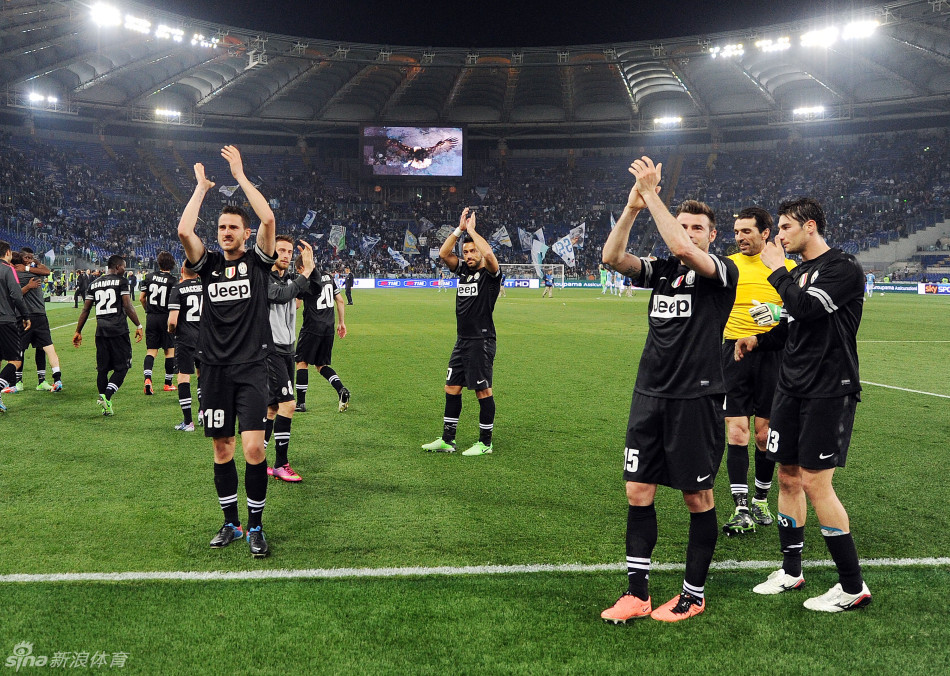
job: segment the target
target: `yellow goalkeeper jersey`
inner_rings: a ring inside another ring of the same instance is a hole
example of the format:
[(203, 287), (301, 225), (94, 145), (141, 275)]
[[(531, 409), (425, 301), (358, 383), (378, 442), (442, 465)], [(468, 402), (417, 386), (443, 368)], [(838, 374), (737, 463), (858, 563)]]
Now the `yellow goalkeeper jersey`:
[[(739, 277), (735, 300), (724, 330), (724, 338), (731, 340), (763, 333), (771, 329), (771, 326), (760, 326), (753, 320), (748, 311), (753, 305), (752, 301), (769, 302), (782, 305), (782, 300), (777, 291), (767, 280), (772, 271), (760, 261), (760, 255), (749, 256), (737, 252), (729, 257), (736, 265), (739, 271)], [(786, 260), (786, 267), (789, 271), (797, 265), (792, 260)]]

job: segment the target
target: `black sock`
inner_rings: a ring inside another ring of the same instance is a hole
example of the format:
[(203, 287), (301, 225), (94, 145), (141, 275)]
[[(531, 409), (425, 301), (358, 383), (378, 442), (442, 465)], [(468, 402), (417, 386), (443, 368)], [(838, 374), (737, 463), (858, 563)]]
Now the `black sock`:
[(264, 446), (265, 450), (269, 444), (270, 439), (274, 428), (274, 419), (270, 418), (267, 418), (265, 424)]
[(337, 392), (339, 394), (343, 387), (342, 381), (333, 369), (328, 364), (320, 370), (321, 375), (332, 385)]
[(35, 352), (35, 361), (37, 373), (38, 385), (45, 381), (45, 372), (47, 363), (46, 354), (43, 349), (37, 349)]
[(781, 549), (783, 556), (783, 568), (786, 574), (796, 577), (802, 575), (802, 556), (804, 540), (804, 526), (791, 525), (796, 523), (785, 515), (779, 514), (778, 523), (778, 531)]
[(755, 492), (754, 496), (756, 500), (766, 500), (771, 486), (774, 473), (775, 462), (766, 458), (766, 453), (757, 450), (754, 454), (755, 464)]
[(839, 530), (822, 527), (822, 531), (827, 548), (837, 567), (840, 583), (844, 592), (851, 594), (859, 593), (862, 589), (863, 578), (854, 540), (850, 532), (844, 533)]
[(165, 384), (171, 386), (174, 372), (174, 358), (165, 357)]
[(106, 390), (106, 398), (110, 400), (115, 393), (119, 390), (128, 372), (128, 369), (114, 371), (109, 380)]
[(227, 462), (220, 464), (214, 462), (214, 482), (220, 505), (224, 513), (225, 522), (236, 526), (240, 525), (237, 507), (237, 496), (238, 476), (233, 458)]
[(683, 590), (701, 598), (704, 598), (704, 587), (715, 549), (719, 531), (715, 507), (704, 512), (690, 514), (690, 522), (689, 535), (686, 558), (686, 567)]
[(107, 371), (97, 371), (97, 390), (100, 395), (105, 395), (107, 391), (107, 388), (109, 380)]
[(727, 448), (727, 457), (726, 462), (731, 492), (737, 507), (747, 507), (748, 501), (748, 488), (747, 484), (749, 465), (749, 451), (747, 445), (729, 444)]
[(447, 443), (453, 443), (455, 439), (456, 435), (459, 418), (462, 408), (462, 398), (461, 394), (456, 395), (446, 394), (443, 431), (442, 439)]
[(256, 465), (247, 464), (245, 474), (245, 487), (249, 512), (248, 523), (248, 528), (252, 529), (261, 526), (262, 513), (265, 505), (268, 478), (266, 460)]
[(649, 597), (648, 583), (652, 552), (657, 542), (658, 536), (658, 530), (655, 506), (653, 504), (646, 506), (628, 506), (628, 512), (626, 536), (626, 556), (628, 580), (628, 592), (646, 601)]
[(298, 404), (303, 405), (305, 404), (307, 390), (308, 388), (309, 373), (307, 368), (296, 369), (296, 383), (295, 387), (296, 393), (296, 400)]
[(155, 357), (151, 355), (146, 355), (144, 362), (144, 379), (151, 379), (153, 370)]
[(6, 388), (8, 386), (15, 383), (16, 368), (12, 364), (8, 363), (0, 372), (0, 389)]
[(62, 378), (61, 370), (57, 367), (54, 367), (52, 373), (54, 383), (56, 382), (60, 382)]
[(178, 393), (179, 403), (182, 411), (185, 424), (190, 424), (193, 422), (192, 415), (192, 402), (190, 382), (178, 382)]
[(480, 427), (479, 441), (487, 446), (491, 446), (495, 413), (495, 404), (493, 396), (478, 399), (480, 407), (479, 418), (479, 429)]
[(291, 429), (291, 418), (278, 414), (274, 421), (273, 430), (273, 434), (275, 442), (275, 467), (281, 467), (288, 464), (288, 452)]

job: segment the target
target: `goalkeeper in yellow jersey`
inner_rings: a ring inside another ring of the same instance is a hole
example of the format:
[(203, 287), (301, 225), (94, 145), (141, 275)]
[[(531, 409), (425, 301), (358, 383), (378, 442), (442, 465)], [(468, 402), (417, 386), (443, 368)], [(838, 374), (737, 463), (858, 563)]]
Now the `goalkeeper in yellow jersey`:
[[(773, 219), (767, 211), (759, 207), (748, 207), (740, 211), (734, 225), (734, 233), (739, 252), (730, 256), (740, 271), (735, 301), (725, 327), (721, 358), (726, 391), (725, 410), (728, 447), (726, 464), (735, 511), (722, 530), (729, 536), (753, 533), (757, 526), (768, 526), (774, 522), (767, 501), (774, 471), (774, 462), (765, 458), (772, 398), (776, 387), (781, 356), (779, 352), (759, 351), (748, 356), (758, 356), (757, 362), (734, 361), (734, 346), (737, 339), (766, 332), (771, 326), (758, 324), (750, 312), (762, 313), (765, 309), (774, 314), (774, 323), (779, 321), (782, 300), (767, 278), (772, 271), (760, 261), (760, 254), (772, 233)], [(750, 420), (754, 416), (755, 447), (754, 460), (755, 490), (750, 502), (748, 487)], [(792, 269), (795, 264), (786, 259), (786, 268)]]

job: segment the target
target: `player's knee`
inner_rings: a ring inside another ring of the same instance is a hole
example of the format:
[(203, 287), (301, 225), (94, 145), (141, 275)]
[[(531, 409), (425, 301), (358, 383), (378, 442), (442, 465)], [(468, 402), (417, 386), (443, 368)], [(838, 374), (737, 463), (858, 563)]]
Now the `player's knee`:
[(444, 389), (446, 394), (457, 395), (461, 394), (462, 388), (461, 386), (454, 386), (446, 385)]
[(483, 390), (476, 391), (476, 395), (477, 399), (482, 399), (494, 396), (491, 388), (490, 387)]
[(831, 479), (833, 470), (803, 470), (801, 477), (801, 483), (802, 489), (812, 502), (820, 499), (828, 495), (834, 495), (834, 490), (831, 483)]
[(655, 492), (655, 486), (649, 484), (645, 484), (634, 482), (627, 482), (625, 487), (628, 503), (632, 506), (647, 506), (653, 503)]
[(802, 490), (802, 482), (801, 469), (795, 466), (779, 465), (777, 476), (778, 481), (781, 491), (785, 493), (797, 493)]
[(284, 417), (291, 418), (294, 412), (296, 403), (293, 399), (288, 401), (279, 403), (276, 408), (276, 413)]

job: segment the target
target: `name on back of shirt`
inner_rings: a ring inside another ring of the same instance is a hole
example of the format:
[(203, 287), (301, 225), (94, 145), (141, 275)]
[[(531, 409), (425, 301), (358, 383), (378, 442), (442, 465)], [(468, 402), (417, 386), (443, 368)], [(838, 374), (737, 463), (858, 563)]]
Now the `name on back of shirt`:
[(673, 296), (657, 295), (653, 296), (650, 316), (663, 319), (692, 317), (692, 296), (685, 294), (678, 294)]
[(118, 279), (104, 280), (106, 279), (97, 280), (95, 284), (97, 288), (119, 286), (122, 280)]
[(208, 284), (208, 297), (213, 302), (225, 302), (239, 300), (245, 300), (251, 298), (251, 287), (249, 278), (231, 281), (221, 282), (213, 282)]

